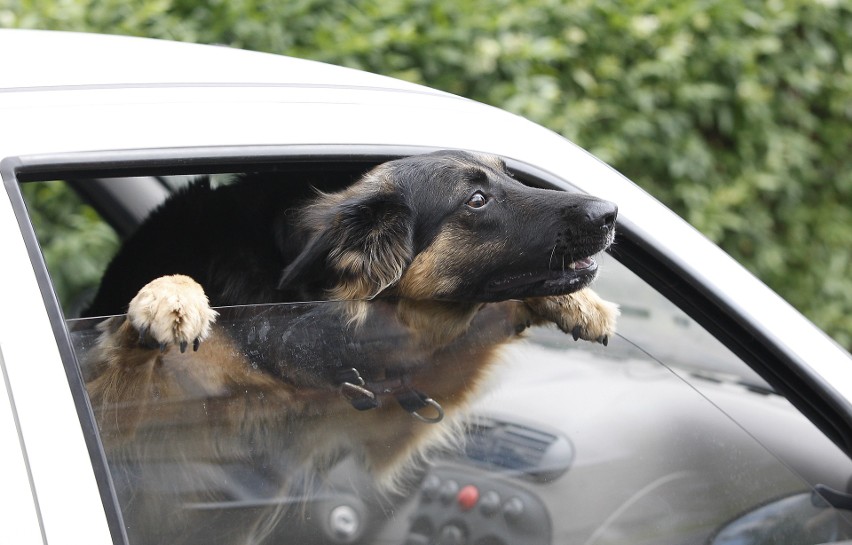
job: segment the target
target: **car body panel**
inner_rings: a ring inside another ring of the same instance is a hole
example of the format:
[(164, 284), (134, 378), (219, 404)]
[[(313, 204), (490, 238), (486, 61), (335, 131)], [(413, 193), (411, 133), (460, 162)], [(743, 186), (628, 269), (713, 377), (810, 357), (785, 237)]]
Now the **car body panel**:
[(23, 441), (18, 432), (17, 417), (14, 401), (10, 396), (1, 346), (0, 349), (0, 373), (3, 377), (3, 383), (0, 387), (0, 460), (3, 464), (3, 493), (0, 497), (0, 512), (4, 512), (3, 528), (0, 534), (6, 543), (36, 543), (44, 540), (41, 529), (37, 504), (31, 484), (27, 457)]
[[(73, 543), (72, 537), (81, 542), (108, 543), (110, 539), (103, 510), (92, 510), (91, 505), (100, 505), (101, 498), (73, 399), (48, 313), (26, 249), (8, 199), (0, 199), (0, 236), (4, 255), (3, 280), (0, 284), (0, 297), (4, 309), (0, 314), (0, 339), (9, 389), (15, 404), (21, 444), (25, 449), (33, 487), (42, 519), (45, 541)], [(12, 512), (15, 519), (25, 520), (33, 507), (26, 504), (25, 498), (19, 498), (20, 502)]]
[(131, 37), (62, 32), (47, 32), (27, 30), (4, 30), (0, 36), (0, 51), (27, 51), (26, 55), (12, 55), (4, 60), (4, 68), (0, 75), (0, 89), (55, 88), (113, 86), (159, 86), (173, 84), (223, 84), (248, 83), (258, 85), (300, 85), (307, 82), (317, 86), (342, 87), (373, 87), (395, 89), (417, 93), (442, 94), (438, 91), (398, 80), (351, 69), (336, 67), (316, 62), (236, 49)]

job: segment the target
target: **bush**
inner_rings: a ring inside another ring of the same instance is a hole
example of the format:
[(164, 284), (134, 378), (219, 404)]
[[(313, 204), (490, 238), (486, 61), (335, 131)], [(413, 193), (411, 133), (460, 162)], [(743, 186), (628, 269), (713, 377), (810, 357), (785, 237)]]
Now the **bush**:
[(662, 0), (619, 2), (612, 0), (545, 0), (534, 4), (505, 0), (457, 0), (441, 2), (422, 0), (264, 0), (150, 0), (134, 3), (115, 0), (67, 0), (50, 5), (29, 0), (0, 0), (0, 25), (105, 32), (212, 43), (292, 55), (350, 66), (422, 83), (514, 111), (555, 130), (598, 155), (665, 202), (720, 245), (847, 347), (852, 346), (852, 83), (852, 4), (847, 0), (801, 1), (797, 0), (674, 2)]
[(51, 279), (57, 294), (69, 316), (77, 316), (94, 295), (90, 288), (98, 285), (105, 265), (117, 251), (120, 242), (115, 232), (104, 222), (93, 208), (85, 204), (63, 181), (22, 184), (22, 192), (27, 203), (38, 203), (29, 210), (34, 230), (38, 237), (47, 264), (59, 264), (63, 266), (50, 268)]

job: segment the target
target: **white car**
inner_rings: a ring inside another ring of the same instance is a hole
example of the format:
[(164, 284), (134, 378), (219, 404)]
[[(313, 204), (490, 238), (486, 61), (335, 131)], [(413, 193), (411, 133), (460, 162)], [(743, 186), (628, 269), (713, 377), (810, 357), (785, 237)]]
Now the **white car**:
[[(270, 543), (507, 544), (852, 543), (852, 357), (734, 261), (652, 197), (594, 157), (554, 133), (514, 115), (452, 95), (384, 77), (306, 61), (223, 48), (130, 38), (0, 29), (0, 136), (2, 281), (0, 285), (0, 483), (0, 544), (137, 544), (176, 538), (132, 524), (134, 498), (165, 493), (183, 509), (209, 512), (209, 526), (182, 542), (219, 542), (253, 507), (301, 502), (269, 535)], [(58, 280), (75, 273), (48, 252), (34, 187), (54, 187), (56, 198), (74, 197), (94, 220), (83, 226), (58, 222), (57, 231), (108, 227), (121, 239), (172, 191), (195, 176), (249, 172), (294, 173), (345, 180), (384, 160), (448, 148), (500, 154), (518, 179), (537, 186), (583, 192), (615, 202), (619, 208), (619, 234), (594, 289), (622, 306), (619, 333), (606, 347), (576, 342), (552, 329), (538, 328), (509, 349), (489, 391), (471, 408), (465, 445), (418, 466), (402, 490), (383, 494), (346, 458), (307, 497), (295, 499), (275, 493), (275, 460), (252, 461), (216, 468), (221, 493), (208, 503), (180, 503), (182, 476), (202, 474), (203, 459), (160, 460), (175, 479), (171, 486), (134, 479), (132, 468), (105, 456), (79, 363), (95, 321), (76, 316), (97, 279), (73, 294), (60, 292)]]

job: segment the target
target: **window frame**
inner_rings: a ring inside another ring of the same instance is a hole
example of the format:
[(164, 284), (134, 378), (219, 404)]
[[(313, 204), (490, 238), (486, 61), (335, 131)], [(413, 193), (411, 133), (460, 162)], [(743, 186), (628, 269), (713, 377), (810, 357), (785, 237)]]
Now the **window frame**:
[[(287, 145), (283, 146), (252, 146), (198, 147), (88, 152), (5, 158), (0, 164), (0, 170), (21, 230), (63, 363), (100, 491), (114, 543), (128, 543), (103, 448), (61, 306), (57, 298), (19, 187), (23, 183), (51, 180), (170, 174), (195, 174), (273, 169), (283, 163), (333, 162), (374, 164), (400, 157), (434, 151), (441, 148), (391, 145)], [(738, 309), (736, 302), (702, 284), (677, 257), (644, 236), (642, 229), (627, 218), (619, 217), (617, 242), (610, 251), (616, 259), (692, 318), (753, 369), (809, 419), (848, 456), (852, 457), (852, 414), (847, 401), (814, 373), (760, 324), (751, 323)], [(578, 191), (570, 182), (528, 163), (507, 158), (506, 163), (521, 181), (542, 187)]]

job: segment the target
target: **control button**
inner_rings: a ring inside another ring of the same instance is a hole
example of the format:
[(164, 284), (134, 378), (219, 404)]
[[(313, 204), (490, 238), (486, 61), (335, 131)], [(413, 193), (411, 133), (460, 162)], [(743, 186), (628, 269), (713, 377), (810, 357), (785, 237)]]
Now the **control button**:
[(435, 474), (427, 476), (424, 480), (421, 488), (424, 499), (431, 501), (437, 499), (438, 497), (441, 486), (441, 479)]
[(456, 496), (459, 490), (459, 484), (454, 480), (447, 480), (441, 485), (440, 490), (440, 496), (442, 503), (449, 504), (456, 499)]
[(479, 499), (479, 491), (475, 485), (466, 485), (459, 490), (457, 497), (457, 502), (462, 510), (467, 511), (474, 507)]
[(518, 522), (525, 512), (525, 506), (522, 500), (517, 497), (512, 497), (503, 505), (503, 516), (510, 522)]
[(464, 545), (466, 542), (465, 532), (460, 527), (453, 524), (449, 524), (441, 528), (435, 544), (438, 545)]
[(501, 504), (501, 499), (498, 493), (494, 491), (489, 491), (483, 494), (479, 504), (482, 514), (488, 517), (495, 515), (500, 510)]
[(329, 524), (333, 537), (342, 542), (347, 543), (354, 539), (359, 534), (361, 527), (361, 522), (359, 514), (355, 509), (348, 505), (340, 505), (331, 510), (329, 517)]

